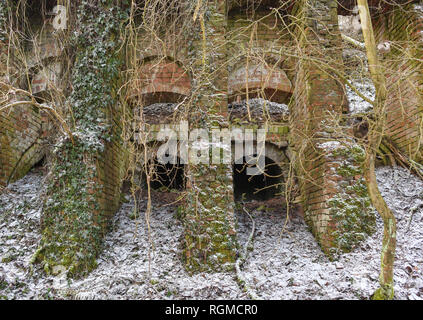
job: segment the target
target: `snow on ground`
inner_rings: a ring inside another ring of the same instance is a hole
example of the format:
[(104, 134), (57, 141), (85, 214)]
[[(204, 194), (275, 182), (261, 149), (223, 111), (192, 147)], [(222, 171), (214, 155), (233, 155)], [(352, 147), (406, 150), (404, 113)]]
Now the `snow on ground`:
[(40, 195), (42, 191), (42, 182), (43, 178), (40, 172), (31, 172), (21, 180), (9, 186), (0, 196), (0, 299), (5, 298), (26, 298), (25, 292), (31, 292), (29, 288), (32, 284), (27, 277), (29, 269), (29, 261), (36, 249), (40, 238), (40, 234), (39, 230), (42, 204), (40, 199)]
[[(305, 226), (302, 220), (293, 220), (283, 235), (277, 240), (281, 230), (282, 222), (269, 223), (269, 217), (261, 216), (256, 219), (257, 231), (254, 243), (254, 248), (246, 265), (246, 276), (255, 292), (264, 299), (367, 299), (377, 287), (380, 262), (380, 255), (383, 227), (381, 219), (377, 220), (377, 232), (362, 243), (359, 248), (348, 254), (343, 255), (338, 262), (330, 262), (322, 252)], [(397, 248), (395, 267), (395, 290), (397, 299), (423, 299), (423, 182), (402, 168), (378, 168), (377, 173), (378, 181), (383, 195), (396, 216), (398, 221)], [(408, 225), (411, 211), (415, 212), (408, 231)]]
[[(349, 103), (350, 113), (353, 114), (364, 113), (369, 111), (374, 107), (370, 103), (361, 98), (357, 93), (352, 90), (350, 86), (346, 85), (347, 96)], [(375, 88), (372, 82), (368, 79), (357, 79), (350, 82), (359, 92), (372, 101), (375, 99)]]
[[(43, 178), (39, 172), (32, 172), (23, 179), (9, 186), (0, 198), (0, 298), (17, 299), (47, 298), (80, 299), (244, 299), (248, 298), (237, 282), (233, 273), (201, 274), (190, 276), (185, 272), (179, 256), (179, 245), (183, 230), (181, 224), (174, 216), (174, 208), (156, 206), (150, 218), (154, 249), (152, 251), (144, 216), (132, 220), (133, 202), (125, 203), (114, 218), (111, 232), (106, 236), (103, 254), (98, 259), (99, 267), (84, 278), (77, 280), (67, 280), (63, 277), (46, 276), (38, 266), (34, 266), (34, 273), (30, 274), (29, 261), (40, 238), (39, 224)], [(379, 271), (382, 223), (378, 218), (378, 231), (366, 240), (351, 253), (343, 255), (339, 261), (330, 262), (320, 249), (301, 218), (294, 216), (287, 225), (285, 231), (281, 234), (285, 219), (279, 212), (252, 211), (256, 224), (256, 230), (252, 249), (242, 270), (250, 289), (262, 299), (367, 299), (377, 287)], [(395, 266), (395, 290), (397, 299), (423, 299), (423, 182), (402, 168), (381, 167), (376, 171), (382, 193), (398, 219), (397, 252)], [(251, 230), (251, 222), (245, 214), (238, 214), (238, 228), (240, 245), (244, 244)], [(141, 202), (141, 213), (146, 208)]]

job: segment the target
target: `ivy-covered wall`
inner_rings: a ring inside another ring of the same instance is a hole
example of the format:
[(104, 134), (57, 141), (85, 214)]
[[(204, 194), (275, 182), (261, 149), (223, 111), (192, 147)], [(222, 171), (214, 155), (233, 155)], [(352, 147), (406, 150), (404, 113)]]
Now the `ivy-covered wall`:
[[(237, 47), (246, 48), (253, 43), (253, 53), (276, 50), (287, 41), (298, 41), (298, 58), (285, 59), (282, 65), (290, 70), (280, 74), (278, 88), (293, 96), (289, 112), (289, 128), (286, 118), (275, 120), (269, 128), (268, 142), (285, 143), (288, 135), (299, 180), (306, 220), (325, 252), (331, 254), (349, 250), (368, 233), (372, 231), (374, 217), (362, 175), (363, 150), (342, 134), (350, 130), (341, 115), (348, 109), (343, 87), (325, 67), (324, 62), (342, 68), (341, 41), (337, 23), (337, 0), (298, 0), (290, 17), (297, 23), (296, 38), (268, 27), (279, 22), (262, 14), (252, 43), (248, 32), (233, 32), (249, 23), (244, 16), (234, 13), (227, 19), (227, 0), (204, 1), (192, 31), (180, 46), (165, 48), (174, 55), (172, 63), (162, 59), (160, 76), (149, 82), (157, 70), (145, 72), (139, 78), (153, 84), (145, 93), (163, 90), (189, 96), (192, 108), (187, 119), (191, 128), (229, 128), (233, 124), (256, 129), (263, 124), (259, 121), (240, 122), (228, 116), (228, 80), (230, 72), (243, 65), (243, 61), (231, 61), (238, 54)], [(72, 136), (62, 136), (56, 143), (49, 162), (50, 177), (42, 220), (42, 241), (35, 257), (44, 264), (46, 271), (54, 271), (56, 266), (64, 266), (75, 276), (94, 268), (110, 218), (119, 206), (120, 192), (128, 152), (121, 138), (123, 107), (117, 91), (123, 83), (124, 52), (121, 37), (127, 16), (119, 0), (78, 1), (67, 51), (74, 55), (70, 95), (66, 97), (67, 121), (70, 125)], [(187, 168), (187, 194), (183, 217), (185, 228), (183, 258), (189, 271), (231, 269), (234, 265), (237, 247), (235, 227), (232, 167), (228, 164), (217, 165), (189, 164)], [(17, 107), (10, 113), (0, 113), (0, 186), (24, 175), (41, 153), (33, 148), (44, 134), (42, 114), (33, 108)], [(390, 109), (390, 131), (402, 148), (417, 151), (417, 133), (421, 128), (420, 105), (412, 98), (413, 104), (406, 104), (407, 116), (405, 130), (396, 110)], [(422, 23), (417, 16), (407, 19), (393, 13), (380, 29), (391, 37), (393, 28), (409, 31), (395, 35), (399, 41), (416, 35)], [(7, 34), (0, 29), (1, 78), (5, 75)], [(421, 72), (413, 68), (413, 77), (400, 83), (402, 90), (410, 80), (420, 92)], [(0, 4), (0, 25), (8, 21), (3, 0)], [(144, 51), (141, 58), (161, 57), (158, 53)], [(236, 35), (228, 46), (228, 28)], [(411, 53), (419, 57), (421, 46)], [(411, 29), (412, 21), (420, 21)], [(185, 70), (191, 70), (189, 78)]]
[(95, 260), (101, 248), (102, 239), (107, 229), (109, 219), (119, 207), (120, 188), (124, 172), (125, 154), (120, 134), (120, 106), (117, 92), (121, 83), (121, 71), (123, 63), (119, 33), (127, 15), (121, 8), (113, 5), (113, 1), (99, 0), (93, 5), (92, 1), (82, 1), (78, 8), (76, 30), (72, 40), (72, 45), (76, 51), (76, 57), (72, 72), (72, 92), (66, 104), (72, 109), (68, 119), (73, 119), (72, 138), (66, 137), (58, 141), (53, 154), (47, 200), (44, 209), (42, 220), (42, 232), (43, 236), (37, 256), (47, 271), (52, 270), (54, 266), (61, 265), (68, 269), (70, 275), (76, 275), (94, 268), (96, 264)]
[[(184, 257), (188, 271), (233, 269), (236, 257), (236, 247), (233, 188), (232, 183), (232, 167), (228, 164), (207, 165), (203, 164), (188, 164), (187, 197), (187, 207), (184, 213), (185, 234), (184, 239)], [(225, 42), (225, 29), (227, 25), (226, 14), (226, 0), (208, 0), (205, 4), (204, 19), (204, 41), (200, 21), (198, 23), (198, 36), (191, 49), (194, 54), (194, 83), (197, 87), (195, 99), (195, 109), (191, 114), (189, 121), (192, 128), (227, 128), (229, 124), (227, 108), (227, 72), (220, 66), (226, 61), (227, 57)]]

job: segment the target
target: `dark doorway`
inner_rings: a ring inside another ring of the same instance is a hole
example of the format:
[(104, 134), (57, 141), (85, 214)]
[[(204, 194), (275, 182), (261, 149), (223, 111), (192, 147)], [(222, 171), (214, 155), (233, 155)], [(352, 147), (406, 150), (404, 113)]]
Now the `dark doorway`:
[(245, 200), (247, 201), (252, 200), (257, 200), (262, 201), (270, 199), (280, 194), (283, 181), (283, 177), (282, 170), (279, 165), (269, 158), (265, 157), (265, 167), (264, 174), (256, 175), (252, 176), (247, 174), (247, 167), (248, 165), (245, 158), (243, 160), (243, 164), (233, 164), (233, 173), (234, 195), (236, 201)]
[(178, 158), (177, 164), (165, 164), (159, 163), (155, 158), (153, 171), (151, 179), (151, 187), (156, 190), (162, 190), (164, 191), (173, 190), (171, 189), (180, 191), (185, 189), (185, 184), (184, 165), (180, 164)]

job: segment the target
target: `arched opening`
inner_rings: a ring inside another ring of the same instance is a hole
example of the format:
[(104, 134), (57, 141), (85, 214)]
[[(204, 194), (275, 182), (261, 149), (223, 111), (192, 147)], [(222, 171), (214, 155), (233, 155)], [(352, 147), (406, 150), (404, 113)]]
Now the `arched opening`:
[(291, 82), (285, 72), (278, 66), (261, 62), (249, 61), (248, 64), (248, 68), (245, 66), (241, 66), (235, 69), (229, 74), (228, 84), (229, 103), (244, 100), (247, 98), (262, 98), (262, 99), (274, 102), (287, 104), (292, 95), (293, 89)]
[(191, 80), (188, 72), (179, 62), (175, 61), (169, 57), (165, 58), (152, 57), (150, 58), (145, 58), (140, 64), (136, 72), (137, 76), (131, 83), (131, 98), (136, 97), (142, 97), (146, 105), (158, 102), (168, 102), (171, 100), (177, 100), (181, 96), (186, 96), (190, 93), (191, 87)]
[(30, 0), (26, 1), (19, 1), (16, 6), (17, 13), (21, 13), (23, 15), (20, 17), (16, 17), (22, 19), (26, 18), (32, 23), (41, 24), (48, 19), (50, 19), (53, 14), (53, 10), (58, 4), (57, 0)]
[(265, 0), (228, 0), (228, 12), (229, 18), (238, 14), (242, 14), (246, 16), (246, 18), (252, 19), (253, 18), (257, 18), (257, 15), (263, 15), (268, 14), (274, 9), (278, 9), (279, 13), (288, 14), (291, 10), (295, 2), (293, 1), (266, 0)]
[(247, 168), (249, 164), (244, 156), (242, 164), (233, 164), (233, 171), (234, 197), (236, 201), (249, 201), (253, 200), (264, 201), (275, 197), (281, 194), (281, 188), (284, 182), (283, 171), (281, 167), (276, 162), (265, 156), (265, 168), (263, 173), (258, 175), (247, 175)]
[[(185, 189), (186, 180), (185, 175), (184, 165), (180, 163), (179, 158), (177, 159), (176, 164), (169, 164), (171, 163), (164, 164), (160, 163), (156, 157), (154, 160), (149, 163), (154, 167), (149, 167), (147, 171), (151, 174), (150, 185), (153, 190), (163, 191), (167, 191), (174, 190), (181, 191)], [(144, 181), (147, 182), (146, 176), (147, 172), (144, 172)]]
[[(157, 134), (162, 127), (155, 127), (151, 131), (145, 130), (144, 126), (153, 124), (166, 125), (177, 123), (182, 109), (181, 103), (191, 91), (191, 80), (188, 72), (181, 64), (170, 57), (162, 57), (152, 56), (143, 59), (136, 72), (137, 77), (131, 81), (129, 100), (133, 107), (134, 116), (133, 125), (133, 139), (136, 143), (137, 155), (133, 156), (144, 158), (145, 150), (148, 158), (140, 162), (147, 163), (147, 169), (145, 165), (137, 166), (135, 176), (139, 178), (136, 182), (145, 187), (148, 174), (152, 190), (163, 192), (185, 190), (185, 177), (184, 166), (178, 158), (175, 164), (161, 163), (155, 156), (159, 142), (155, 140)], [(147, 139), (147, 145), (137, 144), (143, 139)]]
[(145, 123), (154, 124), (174, 122), (174, 116), (178, 114), (181, 110), (176, 107), (191, 93), (191, 80), (188, 72), (179, 62), (175, 61), (169, 57), (165, 58), (150, 57), (144, 59), (140, 64), (136, 73), (138, 76), (130, 82), (130, 95), (129, 99), (134, 108), (136, 120), (141, 117), (141, 108)]
[(230, 120), (238, 122), (262, 121), (269, 120), (273, 122), (287, 122), (289, 110), (288, 105), (292, 95), (293, 89), (292, 84), (287, 75), (281, 67), (281, 63), (270, 58), (266, 61), (241, 61), (235, 69), (230, 72), (228, 79), (228, 97), (229, 103), (228, 108)]

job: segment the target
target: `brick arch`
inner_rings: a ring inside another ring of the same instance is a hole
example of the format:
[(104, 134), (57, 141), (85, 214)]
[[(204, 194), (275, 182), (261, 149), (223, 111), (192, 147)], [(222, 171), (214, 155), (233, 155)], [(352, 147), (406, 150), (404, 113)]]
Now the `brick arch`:
[[(287, 180), (289, 168), (289, 160), (282, 150), (270, 143), (266, 143), (266, 149), (265, 156), (266, 166), (265, 168), (266, 176), (260, 174), (256, 176), (247, 176), (245, 172), (245, 162), (242, 164), (236, 162), (236, 160), (241, 160), (235, 158), (234, 144), (232, 144), (232, 159), (234, 192), (235, 200), (239, 200), (244, 192), (248, 200), (267, 200), (273, 197), (281, 191), (278, 187), (270, 187), (273, 185), (278, 185), (283, 184)], [(256, 193), (257, 189), (264, 189), (257, 194)], [(245, 161), (244, 156), (242, 160)]]
[(170, 57), (162, 58), (154, 56), (143, 59), (137, 71), (138, 75), (137, 79), (132, 83), (131, 96), (141, 97), (146, 105), (159, 102), (176, 102), (182, 99), (181, 98), (190, 94), (191, 90), (191, 77), (189, 73), (182, 64)]
[[(277, 164), (282, 168), (289, 166), (290, 159), (286, 156), (283, 150), (276, 145), (270, 142), (266, 142), (265, 145), (266, 150), (265, 151), (265, 156), (273, 161), (273, 162)], [(231, 153), (232, 159), (233, 164), (237, 159), (235, 159), (235, 144), (236, 143), (232, 142), (232, 155)]]
[(292, 95), (293, 87), (291, 82), (284, 70), (280, 67), (280, 63), (267, 63), (263, 61), (253, 61), (248, 61), (248, 69), (245, 61), (234, 66), (229, 74), (228, 81), (228, 89), (229, 101), (234, 101), (239, 96), (246, 97), (247, 87), (250, 97), (260, 96), (274, 102), (286, 103), (288, 98)]
[[(167, 143), (163, 141), (152, 140), (146, 144), (148, 151), (146, 154), (147, 158), (142, 157), (138, 160), (135, 168), (133, 173), (136, 177), (136, 181), (141, 184), (146, 184), (146, 178), (144, 169), (145, 164), (154, 165), (156, 172), (152, 178), (151, 185), (153, 189), (157, 189), (162, 186), (159, 181), (165, 180), (166, 173), (171, 176), (172, 179), (176, 179), (174, 182), (177, 184), (172, 184), (172, 189), (184, 190), (186, 181), (185, 176), (186, 165), (180, 162), (180, 154), (177, 155), (178, 163), (174, 165), (170, 164), (166, 164), (166, 165), (158, 163), (158, 158), (157, 154), (160, 147)], [(144, 146), (140, 146), (139, 154), (144, 154), (143, 150)], [(177, 172), (173, 171), (177, 169)]]

